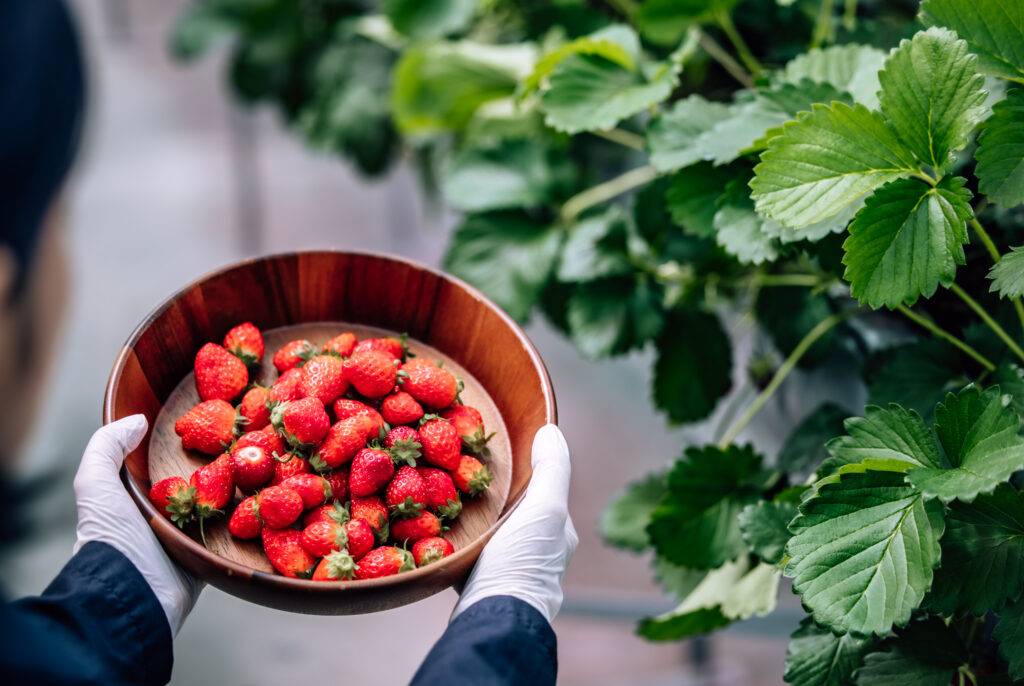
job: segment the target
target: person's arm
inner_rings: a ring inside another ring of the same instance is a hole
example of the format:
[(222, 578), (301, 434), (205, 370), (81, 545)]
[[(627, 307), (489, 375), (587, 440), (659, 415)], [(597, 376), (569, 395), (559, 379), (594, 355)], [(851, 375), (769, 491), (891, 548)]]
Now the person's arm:
[(502, 684), (554, 684), (557, 674), (556, 638), (550, 624), (562, 604), (561, 580), (578, 541), (567, 507), (570, 472), (569, 452), (564, 439), (555, 425), (547, 425), (535, 435), (532, 454), (533, 474), (523, 501), (485, 547), (464, 588), (447, 630), (430, 652), (413, 679), (413, 685)]

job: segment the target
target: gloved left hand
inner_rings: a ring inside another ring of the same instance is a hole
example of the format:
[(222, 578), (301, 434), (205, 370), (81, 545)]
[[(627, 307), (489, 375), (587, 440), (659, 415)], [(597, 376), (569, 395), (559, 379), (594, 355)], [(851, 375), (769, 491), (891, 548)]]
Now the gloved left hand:
[(125, 555), (145, 578), (166, 613), (172, 635), (176, 635), (198, 597), (203, 585), (171, 562), (120, 480), (119, 472), (126, 456), (140, 444), (148, 428), (148, 420), (141, 414), (128, 417), (102, 427), (93, 435), (86, 448), (74, 481), (78, 516), (76, 552), (87, 542), (96, 541), (107, 543)]

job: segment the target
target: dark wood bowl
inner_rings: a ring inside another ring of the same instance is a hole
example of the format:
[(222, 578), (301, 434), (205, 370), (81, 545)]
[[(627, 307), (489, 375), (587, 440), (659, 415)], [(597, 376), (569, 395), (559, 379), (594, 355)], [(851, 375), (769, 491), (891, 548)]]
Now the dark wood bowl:
[[(151, 428), (141, 446), (128, 456), (122, 474), (126, 487), (170, 556), (191, 573), (233, 595), (277, 609), (315, 614), (358, 614), (394, 608), (426, 597), (464, 580), (488, 540), (520, 500), (531, 475), (530, 454), (533, 435), (543, 424), (556, 421), (555, 399), (547, 372), (537, 351), (518, 325), (477, 290), (453, 277), (406, 260), (375, 254), (321, 251), (268, 256), (232, 265), (197, 280), (164, 302), (135, 329), (116, 360), (106, 389), (103, 410), (104, 424), (135, 413), (147, 415)], [(223, 521), (205, 530), (209, 549), (165, 519), (146, 498), (152, 480), (176, 474), (186, 477), (209, 458), (184, 451), (173, 431), (174, 420), (198, 400), (191, 375), (195, 353), (206, 341), (220, 341), (231, 325), (250, 320), (265, 332), (267, 347), (266, 369), (275, 348), (289, 338), (309, 337), (315, 344), (344, 329), (362, 335), (407, 331), (413, 352), (442, 359), (464, 378), (463, 400), (481, 410), (489, 429), (498, 431), (491, 453), (495, 482), (484, 497), (469, 502), (448, 535), (457, 548), (453, 555), (429, 566), (387, 578), (342, 582), (318, 582), (275, 575), (256, 543), (238, 541), (228, 535)]]

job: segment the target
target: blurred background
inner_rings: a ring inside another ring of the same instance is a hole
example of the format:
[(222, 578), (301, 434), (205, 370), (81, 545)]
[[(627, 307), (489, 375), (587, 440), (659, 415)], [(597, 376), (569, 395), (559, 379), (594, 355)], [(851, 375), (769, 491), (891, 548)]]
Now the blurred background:
[[(98, 424), (106, 376), (121, 345), (138, 321), (172, 292), (210, 269), (252, 255), (308, 248), (360, 249), (394, 253), (438, 265), (455, 218), (425, 199), (408, 165), (399, 165), (382, 180), (367, 184), (339, 159), (306, 149), (299, 138), (284, 131), (272, 111), (238, 107), (223, 85), (223, 54), (186, 68), (171, 61), (165, 44), (183, 1), (70, 0), (85, 47), (90, 89), (84, 147), (66, 194), (68, 243), (73, 284), (58, 362), (47, 392), (45, 417), (37, 424), (23, 468), (30, 475), (56, 468), (60, 480), (34, 510), (35, 536), (4, 563), (3, 578), (13, 596), (40, 591), (70, 556), (75, 522), (71, 480), (83, 447)], [(627, 482), (664, 465), (687, 445), (708, 438), (735, 399), (722, 402), (716, 415), (703, 424), (673, 431), (648, 403), (650, 356), (637, 354), (598, 363), (583, 360), (569, 343), (538, 318), (527, 329), (548, 365), (558, 396), (561, 424), (573, 452), (574, 472), (571, 511), (582, 540), (566, 580), (566, 603), (554, 626), (559, 637), (560, 681), (565, 684), (780, 684), (786, 643), (798, 617), (798, 604), (786, 590), (778, 613), (728, 630), (705, 642), (656, 644), (633, 635), (636, 619), (667, 610), (674, 604), (650, 581), (649, 560), (605, 547), (595, 531), (604, 504)], [(261, 608), (208, 588), (176, 641), (174, 683), (264, 684), (313, 680), (337, 660), (355, 680), (372, 673), (383, 683), (405, 683), (442, 630), (456, 596), (450, 591), (399, 610), (358, 618), (305, 617)], [(790, 427), (833, 388), (858, 386), (798, 373), (745, 435), (771, 453)], [(749, 321), (734, 317), (729, 326), (737, 346), (737, 371), (759, 337)]]

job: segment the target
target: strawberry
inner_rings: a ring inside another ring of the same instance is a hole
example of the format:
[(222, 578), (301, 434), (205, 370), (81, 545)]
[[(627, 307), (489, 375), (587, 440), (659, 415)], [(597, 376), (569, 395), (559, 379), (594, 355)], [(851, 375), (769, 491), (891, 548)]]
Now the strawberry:
[(293, 490), (284, 486), (272, 486), (262, 490), (256, 497), (259, 516), (267, 527), (271, 529), (281, 529), (289, 526), (301, 516), (303, 509), (303, 501), (301, 496)]
[(174, 476), (159, 481), (153, 484), (148, 495), (149, 499), (161, 514), (177, 525), (182, 529), (191, 520), (196, 492), (182, 477)]
[(334, 551), (341, 550), (347, 550), (348, 538), (344, 524), (328, 520), (315, 522), (305, 527), (302, 532), (302, 547), (314, 557), (324, 557)]
[(327, 341), (322, 348), (322, 352), (327, 353), (332, 353), (342, 357), (347, 357), (351, 355), (355, 346), (357, 341), (355, 335), (349, 332), (344, 332)]
[(249, 382), (247, 367), (242, 361), (221, 346), (214, 343), (206, 343), (196, 354), (194, 366), (194, 381), (201, 400), (219, 400), (231, 401), (239, 395)]
[(303, 398), (295, 401), (281, 403), (274, 408), (271, 416), (273, 425), (284, 438), (289, 445), (298, 450), (304, 450), (316, 445), (325, 437), (330, 428), (330, 421), (322, 402), (315, 398)]
[(325, 521), (331, 521), (342, 524), (350, 520), (350, 516), (348, 510), (338, 502), (333, 502), (335, 503), (322, 505), (311, 510), (307, 513), (303, 519), (303, 527), (307, 527), (313, 523)]
[(335, 416), (338, 421), (354, 416), (364, 416), (369, 417), (373, 422), (373, 426), (369, 437), (376, 437), (380, 429), (384, 427), (385, 421), (378, 411), (365, 403), (355, 400), (344, 398), (340, 398), (334, 402), (333, 408)]
[(372, 527), (364, 520), (359, 518), (354, 518), (345, 523), (345, 528), (348, 539), (348, 551), (353, 558), (358, 561), (363, 557), (374, 547), (375, 541), (375, 533)]
[(381, 413), (385, 421), (393, 426), (417, 423), (423, 416), (425, 410), (408, 392), (400, 391), (385, 397), (381, 405)]
[(387, 452), (378, 449), (364, 448), (355, 455), (351, 463), (349, 482), (349, 491), (352, 497), (362, 497), (374, 494), (386, 485), (394, 475), (394, 465), (390, 456)]
[(397, 472), (387, 487), (385, 495), (385, 502), (389, 507), (392, 513), (406, 517), (418, 514), (423, 510), (427, 503), (426, 486), (422, 478), (415, 468), (410, 466), (403, 466)]
[(297, 400), (303, 397), (301, 388), (302, 376), (302, 371), (298, 368), (294, 368), (286, 371), (275, 381), (270, 390), (268, 397), (268, 401), (273, 404)]
[(385, 446), (396, 464), (403, 463), (414, 467), (417, 459), (422, 455), (422, 446), (418, 432), (413, 428), (405, 426), (400, 426), (394, 428), (386, 434), (384, 441)]
[(276, 529), (265, 527), (262, 532), (262, 540), (264, 551), (273, 568), (284, 576), (294, 578), (307, 578), (312, 574), (316, 559), (303, 549), (301, 544), (302, 532), (292, 529)]
[(196, 450), (211, 455), (219, 455), (230, 445), (236, 434), (237, 415), (235, 409), (225, 400), (216, 399), (202, 402), (191, 409), (175, 422), (175, 432), (181, 437), (183, 448)]
[(437, 410), (450, 406), (455, 400), (460, 389), (460, 385), (455, 376), (434, 362), (420, 358), (408, 361), (402, 368), (402, 389), (408, 393), (425, 407)]
[(357, 415), (341, 420), (333, 425), (311, 461), (316, 466), (321, 463), (324, 468), (333, 469), (350, 462), (356, 453), (366, 445), (367, 440), (374, 429), (373, 421), (365, 415)]
[(315, 570), (312, 577), (313, 581), (340, 581), (352, 579), (355, 573), (356, 563), (347, 551), (337, 551), (329, 554), (320, 561)]
[(419, 467), (417, 470), (424, 482), (426, 493), (426, 504), (428, 508), (440, 517), (449, 520), (457, 518), (462, 510), (461, 499), (452, 479), (447, 472), (439, 469), (427, 467)]
[(303, 501), (304, 508), (308, 509), (322, 505), (331, 498), (332, 492), (328, 480), (317, 474), (297, 474), (284, 480), (280, 485), (298, 492)]
[(430, 564), (450, 555), (454, 552), (454, 546), (447, 540), (440, 537), (430, 537), (417, 540), (412, 547), (412, 552), (417, 568)]
[(385, 353), (395, 360), (402, 361), (408, 352), (403, 336), (402, 338), (389, 337), (371, 338), (360, 341), (354, 348), (353, 353), (368, 351), (377, 351)]
[(238, 448), (236, 443), (230, 454), (234, 481), (236, 486), (246, 493), (251, 493), (266, 484), (274, 477), (276, 461), (261, 447), (254, 445)]
[(369, 524), (379, 540), (386, 540), (388, 533), (388, 511), (382, 500), (374, 495), (366, 498), (352, 497), (349, 507), (352, 519), (361, 519)]
[(226, 453), (213, 461), (195, 470), (190, 479), (190, 486), (195, 488), (195, 513), (201, 520), (221, 513), (225, 507), (229, 504), (234, 493), (234, 486), (231, 457)]
[(289, 341), (276, 351), (273, 357), (273, 363), (278, 372), (282, 374), (288, 370), (301, 366), (308, 359), (315, 354), (315, 347), (307, 340), (300, 339)]
[(259, 329), (250, 322), (245, 322), (234, 327), (228, 331), (223, 340), (223, 347), (236, 356), (248, 367), (257, 366), (262, 360), (265, 350), (264, 339)]
[(414, 569), (415, 565), (412, 555), (406, 550), (391, 546), (384, 546), (373, 549), (365, 555), (356, 567), (355, 578), (360, 579), (376, 578), (389, 576)]
[(271, 425), (260, 430), (245, 433), (236, 441), (232, 447), (232, 452), (250, 446), (257, 446), (263, 449), (269, 456), (282, 455), (286, 453), (286, 447), (284, 441), (276, 432)]
[(426, 538), (438, 536), (442, 530), (441, 522), (432, 512), (424, 511), (413, 517), (393, 519), (391, 523), (391, 536), (394, 541), (411, 542)]
[(311, 469), (309, 461), (299, 455), (292, 453), (287, 453), (285, 456), (275, 459), (275, 468), (274, 475), (270, 481), (270, 485), (279, 485), (293, 475), (310, 473)]
[(361, 395), (371, 398), (379, 398), (389, 394), (394, 389), (397, 376), (396, 361), (386, 353), (374, 350), (366, 350), (359, 352), (354, 352), (352, 356), (346, 360), (346, 376), (352, 385)]
[(342, 468), (323, 475), (330, 486), (332, 493), (332, 498), (337, 501), (345, 501), (348, 496), (348, 488), (349, 472), (347, 468)]
[(259, 508), (256, 496), (248, 496), (241, 501), (232, 514), (228, 522), (228, 530), (234, 537), (245, 540), (253, 539), (259, 537), (263, 527), (263, 523), (259, 515)]
[(270, 389), (255, 384), (244, 395), (238, 408), (238, 413), (241, 418), (242, 427), (245, 432), (257, 431), (270, 424), (270, 412), (268, 405), (270, 398)]
[(458, 467), (461, 448), (461, 441), (455, 428), (450, 422), (432, 415), (427, 415), (426, 420), (418, 429), (424, 459), (431, 464), (449, 471), (453, 471)]
[(490, 454), (487, 443), (495, 433), (485, 434), (483, 419), (479, 411), (471, 406), (457, 404), (442, 412), (441, 416), (451, 422), (460, 436), (463, 444), (467, 450), (476, 455), (489, 458)]
[(333, 354), (320, 354), (310, 358), (301, 369), (302, 379), (299, 387), (304, 397), (316, 397), (326, 406), (342, 395), (348, 389), (348, 382), (345, 377), (344, 366), (341, 357)]
[(488, 468), (474, 457), (463, 455), (453, 475), (453, 479), (458, 488), (464, 493), (471, 496), (477, 495), (488, 488), (492, 479), (492, 475)]

